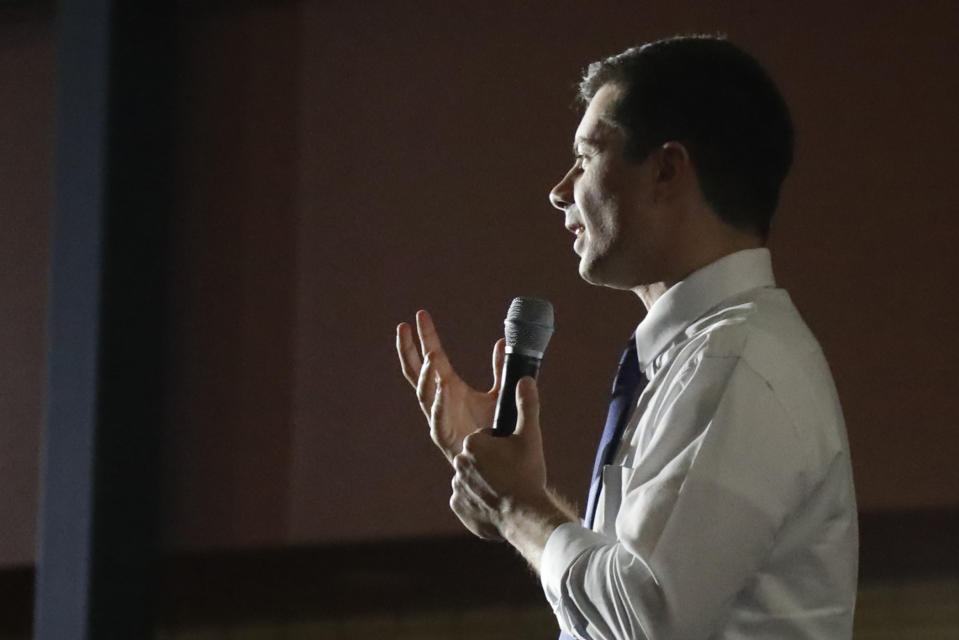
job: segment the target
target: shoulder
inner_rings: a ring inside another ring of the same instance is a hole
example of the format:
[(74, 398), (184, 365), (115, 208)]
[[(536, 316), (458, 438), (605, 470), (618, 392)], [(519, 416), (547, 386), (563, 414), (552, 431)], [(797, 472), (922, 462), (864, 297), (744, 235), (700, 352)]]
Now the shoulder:
[(742, 357), (762, 371), (768, 367), (768, 360), (774, 356), (787, 355), (790, 359), (803, 358), (813, 353), (821, 353), (818, 343), (784, 289), (765, 288), (744, 293), (726, 300), (689, 325), (685, 331), (685, 337), (691, 344), (695, 344), (704, 355), (720, 357)]
[[(848, 448), (842, 414), (832, 376), (820, 345), (804, 321), (785, 290), (768, 288), (746, 293), (724, 302), (687, 327), (684, 358), (689, 364), (717, 359), (730, 364), (727, 392), (766, 396), (780, 406), (790, 428), (814, 459), (825, 460)], [(741, 384), (732, 384), (735, 377)]]

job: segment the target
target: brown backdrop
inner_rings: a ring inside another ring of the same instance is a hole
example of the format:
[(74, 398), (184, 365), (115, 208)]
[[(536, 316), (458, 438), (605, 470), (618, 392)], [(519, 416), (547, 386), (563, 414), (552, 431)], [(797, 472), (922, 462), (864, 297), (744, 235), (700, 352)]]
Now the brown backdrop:
[[(833, 368), (846, 411), (861, 509), (959, 508), (959, 446), (955, 405), (957, 228), (952, 156), (959, 140), (959, 78), (953, 60), (959, 25), (951, 3), (727, 3), (683, 9), (670, 2), (546, 2), (469, 5), (442, 2), (382, 3), (273, 2), (184, 12), (181, 206), (177, 209), (174, 259), (165, 522), (170, 547), (225, 548), (421, 536), (460, 531), (447, 506), (449, 472), (433, 447), (393, 355), (393, 327), (423, 306), (433, 311), (454, 362), (468, 380), (489, 384), (489, 353), (512, 295), (541, 295), (554, 301), (559, 323), (542, 376), (543, 420), (551, 479), (567, 494), (582, 501), (613, 364), (622, 342), (642, 315), (632, 295), (592, 288), (579, 280), (569, 237), (545, 196), (566, 169), (577, 113), (570, 108), (577, 73), (587, 62), (635, 43), (677, 32), (724, 30), (767, 65), (791, 104), (799, 138), (795, 169), (788, 180), (771, 242), (777, 273), (818, 335)], [(8, 150), (0, 158), (3, 220), (0, 430), (0, 512), (11, 525), (0, 527), (0, 565), (31, 562), (38, 438), (42, 415), (43, 295), (51, 164), (53, 51), (50, 24), (15, 24), (0, 27), (0, 137)]]

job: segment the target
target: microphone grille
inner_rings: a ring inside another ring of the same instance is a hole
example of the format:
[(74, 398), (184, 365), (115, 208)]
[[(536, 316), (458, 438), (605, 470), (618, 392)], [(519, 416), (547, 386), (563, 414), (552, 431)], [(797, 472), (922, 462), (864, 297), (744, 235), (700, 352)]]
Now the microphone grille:
[(554, 329), (554, 316), (552, 304), (546, 300), (529, 297), (517, 297), (512, 300), (504, 323), (506, 343), (508, 347), (541, 353), (545, 351)]

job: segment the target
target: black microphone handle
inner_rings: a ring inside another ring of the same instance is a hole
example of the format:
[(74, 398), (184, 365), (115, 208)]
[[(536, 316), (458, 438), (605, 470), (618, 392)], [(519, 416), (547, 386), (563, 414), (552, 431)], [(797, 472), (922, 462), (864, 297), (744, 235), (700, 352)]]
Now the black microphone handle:
[(526, 376), (535, 378), (540, 368), (542, 359), (518, 353), (508, 353), (505, 357), (502, 373), (503, 381), (498, 400), (494, 419), (493, 434), (499, 436), (508, 436), (512, 434), (515, 428), (517, 419), (517, 410), (515, 402), (516, 387), (520, 379)]

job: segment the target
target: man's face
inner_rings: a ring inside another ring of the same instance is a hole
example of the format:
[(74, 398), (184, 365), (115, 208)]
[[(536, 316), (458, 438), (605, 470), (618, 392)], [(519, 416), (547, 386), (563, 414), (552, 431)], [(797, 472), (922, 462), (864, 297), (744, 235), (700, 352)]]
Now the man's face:
[(626, 289), (659, 281), (663, 254), (668, 234), (663, 215), (655, 206), (654, 187), (658, 170), (655, 152), (639, 163), (629, 161), (624, 155), (625, 133), (612, 122), (613, 109), (620, 96), (620, 88), (612, 83), (602, 86), (590, 102), (576, 131), (573, 148), (575, 159), (573, 166), (550, 193), (550, 200), (555, 207), (564, 211), (566, 227), (575, 234), (574, 250), (580, 258), (579, 273), (587, 281), (594, 284)]

